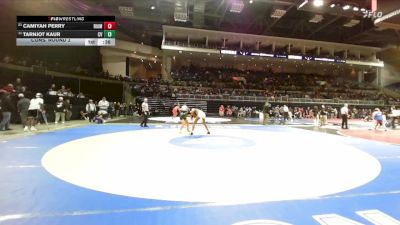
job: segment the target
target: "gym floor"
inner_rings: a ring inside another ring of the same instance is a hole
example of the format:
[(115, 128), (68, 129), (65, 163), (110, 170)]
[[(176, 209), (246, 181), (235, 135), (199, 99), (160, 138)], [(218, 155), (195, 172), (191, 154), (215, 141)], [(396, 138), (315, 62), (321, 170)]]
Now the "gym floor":
[[(38, 127), (43, 131), (30, 135), (16, 131), (9, 135), (4, 135), (0, 141), (0, 224), (81, 224), (200, 225), (267, 225), (366, 224), (400, 224), (400, 161), (399, 130), (368, 130), (372, 126), (361, 121), (351, 121), (349, 130), (339, 130), (335, 120), (322, 128), (314, 126), (312, 121), (297, 121), (290, 125), (257, 125), (257, 120), (245, 120), (241, 123), (209, 123), (211, 134), (207, 135), (202, 123), (197, 125), (193, 136), (179, 130), (179, 124), (159, 122), (150, 124), (150, 128), (143, 128), (130, 119), (121, 123), (92, 124), (72, 123), (60, 129)], [(357, 136), (361, 133), (369, 134)]]

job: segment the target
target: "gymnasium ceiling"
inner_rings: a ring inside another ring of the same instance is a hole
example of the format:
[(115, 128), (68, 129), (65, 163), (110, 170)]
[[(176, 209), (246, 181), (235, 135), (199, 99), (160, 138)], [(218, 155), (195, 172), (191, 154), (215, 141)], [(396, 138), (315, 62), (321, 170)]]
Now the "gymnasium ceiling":
[[(343, 5), (352, 4), (360, 8), (370, 9), (371, 0), (324, 0), (324, 6), (318, 8), (314, 6), (312, 0), (299, 9), (298, 7), (304, 0), (255, 0), (251, 3), (247, 0), (242, 0), (244, 9), (239, 13), (231, 12), (232, 2), (237, 0), (33, 0), (5, 0), (13, 10), (16, 15), (116, 15), (118, 24), (118, 37), (125, 39), (138, 41), (160, 47), (162, 36), (162, 24), (170, 25), (255, 34), (337, 42), (379, 47), (398, 46), (400, 42), (400, 14), (375, 25), (371, 19), (364, 19), (362, 12), (355, 12), (351, 9), (346, 11), (342, 10), (342, 5), (330, 9), (330, 4), (335, 3)], [(400, 0), (378, 0), (378, 10), (385, 14), (400, 8)], [(188, 18), (187, 22), (178, 22), (174, 20), (174, 13), (177, 8), (177, 2), (182, 5), (187, 4)], [(281, 18), (270, 17), (277, 9), (287, 11)], [(322, 20), (317, 23), (309, 22), (316, 15), (322, 16)], [(350, 27), (343, 26), (352, 20), (359, 21), (357, 25)]]

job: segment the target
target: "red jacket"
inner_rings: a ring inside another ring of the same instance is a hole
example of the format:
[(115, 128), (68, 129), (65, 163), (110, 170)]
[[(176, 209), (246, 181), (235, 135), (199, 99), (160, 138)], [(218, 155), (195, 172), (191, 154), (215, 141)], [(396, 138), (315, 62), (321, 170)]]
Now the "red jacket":
[(4, 90), (9, 93), (15, 93), (16, 92), (14, 88), (10, 85), (6, 85), (6, 86), (2, 88)]

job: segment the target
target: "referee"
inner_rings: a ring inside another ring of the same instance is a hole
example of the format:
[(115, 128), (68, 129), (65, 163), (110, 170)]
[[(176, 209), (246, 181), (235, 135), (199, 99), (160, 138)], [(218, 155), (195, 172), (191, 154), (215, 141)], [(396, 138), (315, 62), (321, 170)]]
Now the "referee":
[(144, 98), (144, 100), (141, 106), (142, 110), (143, 118), (143, 120), (140, 125), (142, 127), (148, 127), (147, 124), (148, 119), (150, 112), (149, 114), (148, 99), (146, 98)]
[(349, 112), (348, 108), (348, 104), (344, 104), (344, 106), (340, 109), (342, 120), (342, 124), (341, 128), (344, 129), (348, 129), (348, 116)]

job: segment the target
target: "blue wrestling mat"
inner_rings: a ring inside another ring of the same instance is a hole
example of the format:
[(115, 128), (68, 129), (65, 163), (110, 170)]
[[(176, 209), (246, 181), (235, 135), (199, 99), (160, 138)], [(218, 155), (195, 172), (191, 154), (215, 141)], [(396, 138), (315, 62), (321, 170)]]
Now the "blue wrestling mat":
[(72, 225), (133, 225), (271, 225), (396, 225), (400, 224), (400, 146), (280, 126), (218, 125), (211, 126), (211, 135), (206, 135), (201, 123), (196, 128), (194, 136), (179, 134), (177, 126), (161, 125), (144, 129), (136, 125), (115, 125), (108, 124), (85, 126), (18, 138), (0, 143), (0, 224), (11, 225), (23, 224)]

